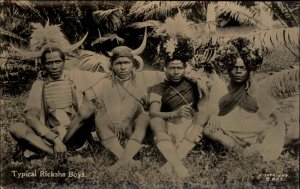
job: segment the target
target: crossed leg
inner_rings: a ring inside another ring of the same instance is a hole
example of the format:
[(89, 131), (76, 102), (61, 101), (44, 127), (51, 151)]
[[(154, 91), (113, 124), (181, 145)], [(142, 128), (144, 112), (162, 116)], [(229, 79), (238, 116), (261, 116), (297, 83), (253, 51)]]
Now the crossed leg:
[(165, 122), (162, 118), (155, 117), (150, 120), (150, 126), (154, 134), (157, 147), (164, 156), (179, 177), (186, 177), (188, 176), (188, 172), (187, 168), (183, 165), (178, 156), (177, 150), (173, 142), (172, 141), (171, 137), (168, 133), (167, 127)]
[(128, 164), (133, 161), (132, 159), (136, 153), (140, 150), (141, 146), (141, 144), (143, 141), (145, 137), (148, 125), (149, 125), (149, 116), (145, 114), (140, 114), (135, 121), (135, 127), (133, 132), (129, 138), (129, 139), (121, 156), (119, 159), (111, 168), (113, 170), (117, 169)]
[[(205, 112), (200, 112), (196, 113), (193, 119), (192, 125), (191, 126), (187, 131), (184, 137), (182, 142), (179, 145), (177, 149), (177, 153), (180, 160), (183, 160), (186, 156), (195, 146), (198, 141), (201, 140), (202, 136), (203, 127), (207, 122), (209, 118), (209, 114), (208, 114)], [(169, 162), (167, 162), (161, 169), (162, 171), (166, 170), (167, 173), (168, 171), (170, 166), (171, 166)]]
[(96, 129), (98, 136), (101, 140), (104, 147), (110, 151), (115, 155), (118, 157), (118, 161), (113, 166), (111, 169), (117, 169), (122, 166), (132, 162), (132, 159), (136, 153), (140, 150), (142, 141), (144, 140), (149, 122), (149, 116), (145, 114), (140, 114), (135, 121), (135, 128), (133, 132), (129, 137), (129, 139), (125, 147), (126, 148), (123, 148), (117, 136), (117, 133), (114, 132), (114, 129), (111, 124), (108, 118), (105, 116), (100, 117), (96, 118)]
[(27, 125), (23, 123), (14, 123), (9, 129), (10, 132), (12, 136), (20, 145), (25, 147), (25, 149), (30, 148), (28, 149), (39, 150), (45, 152), (49, 154), (53, 154), (53, 147), (52, 149), (51, 145), (47, 144), (44, 139), (43, 139), (39, 136)]

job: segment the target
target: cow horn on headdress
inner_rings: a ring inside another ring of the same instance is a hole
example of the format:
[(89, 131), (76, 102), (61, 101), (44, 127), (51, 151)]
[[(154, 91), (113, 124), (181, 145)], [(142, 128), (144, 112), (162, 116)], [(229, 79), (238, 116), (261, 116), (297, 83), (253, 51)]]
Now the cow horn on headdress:
[(85, 35), (80, 41), (72, 45), (69, 42), (64, 35), (61, 30), (60, 25), (49, 25), (48, 21), (45, 26), (43, 26), (39, 23), (34, 23), (32, 24), (34, 28), (32, 33), (31, 35), (30, 44), (29, 46), (31, 50), (29, 51), (17, 48), (12, 45), (11, 45), (14, 50), (22, 57), (28, 59), (32, 59), (39, 58), (44, 50), (49, 47), (55, 47), (59, 48), (65, 53), (69, 53), (75, 50), (80, 47), (85, 40), (88, 34), (88, 31)]
[(136, 49), (132, 51), (132, 54), (135, 55), (140, 55), (144, 50), (146, 46), (147, 40), (147, 27), (145, 28), (144, 37), (142, 43), (139, 48)]

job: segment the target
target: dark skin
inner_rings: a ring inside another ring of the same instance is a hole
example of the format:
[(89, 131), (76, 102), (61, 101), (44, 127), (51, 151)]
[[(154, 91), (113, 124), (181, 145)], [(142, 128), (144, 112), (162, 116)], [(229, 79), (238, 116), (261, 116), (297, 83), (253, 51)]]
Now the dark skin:
[[(57, 136), (57, 131), (54, 129), (51, 130), (45, 125), (40, 121), (40, 110), (34, 109), (27, 111), (24, 116), (27, 124), (21, 124), (14, 125), (9, 129), (13, 137), (22, 144), (26, 144), (30, 146), (52, 155), (58, 159), (65, 159), (67, 156), (67, 148), (66, 144), (71, 140), (75, 132), (83, 125), (83, 121), (88, 118), (94, 113), (93, 108), (87, 105), (82, 105), (72, 121), (71, 119), (71, 125), (68, 129), (66, 134), (64, 140)], [(45, 54), (45, 62), (43, 63), (44, 69), (51, 79), (55, 80), (59, 79), (62, 75), (65, 63), (58, 51), (54, 51)], [(52, 145), (45, 143), (44, 139), (50, 142)]]

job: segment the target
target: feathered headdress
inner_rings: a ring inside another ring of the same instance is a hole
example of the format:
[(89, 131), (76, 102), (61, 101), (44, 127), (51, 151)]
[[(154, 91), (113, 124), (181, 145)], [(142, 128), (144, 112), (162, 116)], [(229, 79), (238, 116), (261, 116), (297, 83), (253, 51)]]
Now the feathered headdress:
[(168, 62), (172, 60), (180, 60), (185, 63), (192, 59), (194, 55), (194, 49), (190, 38), (179, 36), (175, 37), (171, 37), (167, 36), (168, 37), (164, 37), (161, 42), (157, 48), (159, 55), (165, 62)]
[(32, 23), (33, 28), (34, 28), (30, 38), (30, 46), (29, 44), (30, 51), (28, 51), (21, 49), (17, 48), (13, 46), (12, 47), (20, 56), (26, 59), (32, 59), (39, 58), (46, 47), (56, 47), (60, 49), (65, 53), (69, 53), (75, 50), (80, 46), (82, 45), (88, 34), (88, 33), (78, 42), (72, 45), (69, 42), (64, 35), (61, 30), (60, 25), (50, 25), (48, 20), (45, 26), (43, 26), (39, 23)]
[(182, 62), (187, 62), (193, 58), (194, 54), (194, 49), (192, 41), (193, 34), (189, 28), (190, 24), (183, 14), (179, 11), (177, 15), (173, 18), (167, 18), (164, 23), (158, 28), (156, 30), (157, 35), (162, 36), (162, 40), (157, 47), (157, 51), (160, 59), (161, 59), (165, 62), (172, 60), (178, 59), (184, 61)]

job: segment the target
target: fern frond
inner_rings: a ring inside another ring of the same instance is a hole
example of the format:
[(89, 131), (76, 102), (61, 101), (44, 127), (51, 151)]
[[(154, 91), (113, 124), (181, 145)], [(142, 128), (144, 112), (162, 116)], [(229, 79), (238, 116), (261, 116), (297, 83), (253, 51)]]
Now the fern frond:
[(266, 92), (275, 98), (279, 99), (292, 97), (298, 95), (299, 95), (299, 68), (295, 69), (285, 70), (274, 74), (260, 81), (261, 88), (266, 90)]
[(246, 7), (240, 5), (239, 3), (235, 2), (231, 2), (219, 1), (216, 5), (216, 11), (217, 15), (227, 15), (229, 16), (240, 23), (246, 25), (254, 25), (260, 27), (267, 28), (267, 26), (265, 26), (260, 22), (258, 17), (255, 11), (251, 10)]
[(110, 59), (104, 55), (98, 54), (94, 52), (86, 50), (80, 50), (79, 53), (79, 69), (87, 71), (95, 72), (100, 70), (103, 69), (102, 71), (107, 72), (107, 74), (110, 70)]

